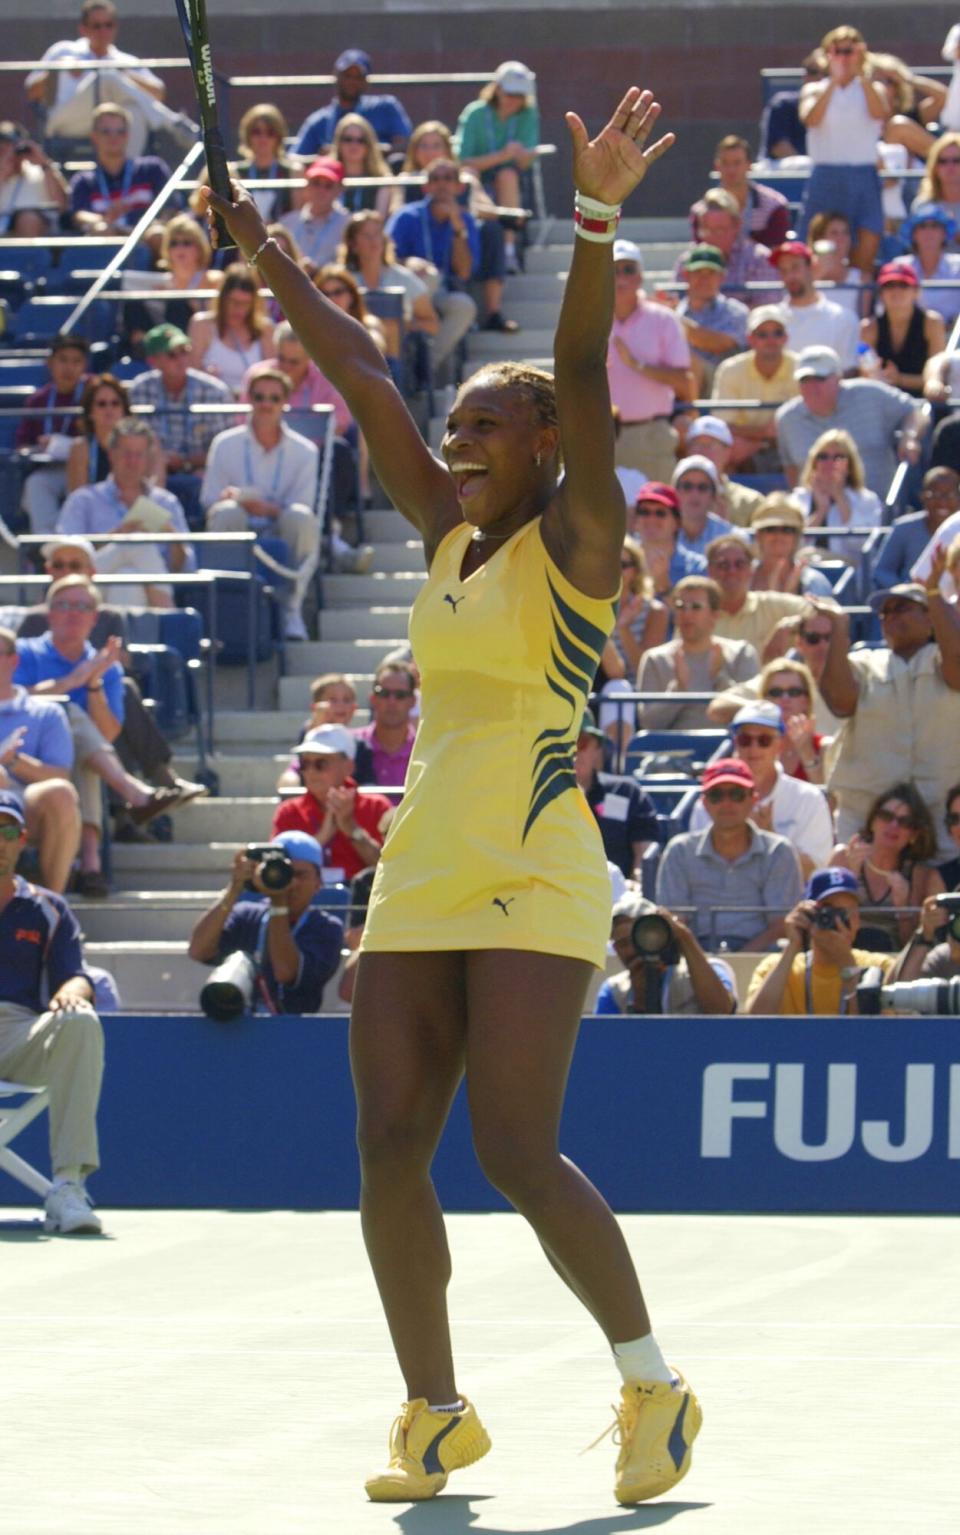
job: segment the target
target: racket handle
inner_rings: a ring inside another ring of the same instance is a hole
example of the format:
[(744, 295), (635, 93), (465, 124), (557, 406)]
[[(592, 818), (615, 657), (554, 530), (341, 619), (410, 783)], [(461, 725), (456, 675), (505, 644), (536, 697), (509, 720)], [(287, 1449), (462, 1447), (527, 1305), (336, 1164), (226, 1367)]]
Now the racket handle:
[[(204, 131), (203, 137), (209, 181), (214, 192), (228, 201), (232, 201), (232, 194), (228, 164), (221, 134), (219, 128), (211, 128)], [(235, 242), (221, 216), (215, 215), (215, 224), (217, 235), (217, 246), (219, 250), (235, 248)]]

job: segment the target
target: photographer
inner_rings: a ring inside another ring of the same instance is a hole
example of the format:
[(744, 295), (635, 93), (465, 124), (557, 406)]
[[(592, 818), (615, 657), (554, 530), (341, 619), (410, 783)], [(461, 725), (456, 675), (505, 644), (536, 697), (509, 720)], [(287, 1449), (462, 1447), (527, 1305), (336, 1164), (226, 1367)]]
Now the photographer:
[[(735, 978), (724, 960), (709, 958), (685, 923), (664, 907), (659, 907), (642, 896), (632, 895), (619, 900), (613, 908), (611, 938), (616, 954), (627, 968), (605, 981), (600, 989), (593, 1011), (597, 1014), (729, 1014), (737, 1009)], [(658, 1007), (647, 1007), (647, 982), (650, 975), (656, 983)]]
[[(239, 949), (254, 957), (258, 965), (257, 994), (272, 1013), (303, 1013), (320, 1011), (324, 987), (339, 966), (343, 924), (310, 903), (322, 885), (323, 854), (315, 839), (305, 832), (291, 831), (274, 838), (271, 846), (285, 852), (291, 863), (291, 876), (283, 888), (268, 888), (262, 881), (263, 859), (254, 860), (244, 848), (235, 854), (230, 882), (215, 904), (199, 918), (190, 937), (189, 956), (200, 963), (218, 963)], [(261, 894), (255, 900), (244, 893), (248, 882)]]
[(818, 870), (809, 880), (802, 900), (785, 918), (787, 941), (782, 953), (761, 958), (751, 978), (744, 1010), (747, 1014), (793, 1016), (857, 1013), (856, 988), (863, 969), (878, 965), (886, 979), (894, 963), (894, 955), (862, 951), (853, 947), (861, 923), (857, 879), (848, 869), (832, 868)]
[(902, 982), (920, 979), (951, 979), (960, 975), (960, 909), (960, 896), (940, 894), (929, 895), (923, 902), (918, 926), (897, 958), (888, 980)]

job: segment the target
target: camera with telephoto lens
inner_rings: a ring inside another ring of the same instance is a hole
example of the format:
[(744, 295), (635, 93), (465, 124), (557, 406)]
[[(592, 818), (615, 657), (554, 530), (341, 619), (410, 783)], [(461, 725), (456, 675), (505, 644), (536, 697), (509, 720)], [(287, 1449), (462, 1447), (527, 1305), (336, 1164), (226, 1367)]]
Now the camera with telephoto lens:
[(199, 1001), (203, 1013), (213, 1021), (228, 1022), (253, 1012), (255, 988), (260, 969), (253, 956), (242, 950), (237, 950), (216, 967), (201, 990)]
[(948, 914), (947, 929), (949, 936), (956, 942), (960, 943), (960, 893), (945, 893), (938, 896), (936, 904)]
[(879, 966), (872, 966), (865, 970), (856, 991), (858, 1012), (861, 1016), (876, 1016), (884, 1012), (906, 1012), (932, 1016), (960, 1016), (960, 976), (949, 979), (924, 979), (883, 985), (883, 973)]
[(260, 883), (265, 890), (273, 892), (285, 889), (292, 881), (294, 876), (293, 863), (284, 849), (272, 844), (250, 844), (245, 849), (244, 856), (257, 864), (257, 873)]
[(645, 963), (657, 963), (667, 966), (679, 963), (680, 952), (671, 927), (665, 918), (653, 910), (636, 918), (631, 929), (631, 943)]

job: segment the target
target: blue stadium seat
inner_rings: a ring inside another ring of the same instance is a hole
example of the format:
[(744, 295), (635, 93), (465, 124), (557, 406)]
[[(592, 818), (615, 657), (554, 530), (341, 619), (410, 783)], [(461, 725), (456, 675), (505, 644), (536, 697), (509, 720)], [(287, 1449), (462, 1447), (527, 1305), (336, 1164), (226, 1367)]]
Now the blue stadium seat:
[(45, 362), (41, 359), (14, 357), (7, 358), (0, 354), (0, 390), (11, 386), (30, 385), (32, 391), (41, 387), (49, 381), (49, 374)]
[(201, 760), (204, 756), (203, 708), (199, 676), (205, 659), (202, 615), (195, 608), (130, 610), (126, 616), (128, 648), (138, 661), (137, 672), (144, 680), (142, 691), (156, 703), (156, 721), (163, 734), (175, 738), (193, 727), (197, 729)]
[(769, 473), (765, 474), (734, 474), (729, 477), (733, 482), (757, 491), (764, 496), (769, 495), (781, 490), (785, 491), (789, 489), (785, 476), (781, 474)]
[(7, 304), (11, 312), (15, 312), (34, 289), (31, 281), (16, 270), (0, 270), (0, 295)]
[[(15, 385), (7, 385), (0, 374), (0, 410), (16, 410), (22, 407), (34, 392), (34, 386), (29, 384)], [(9, 452), (13, 450), (16, 431), (19, 421), (19, 416), (0, 416), (0, 452)]]
[(18, 272), (25, 278), (33, 280), (46, 275), (53, 263), (53, 253), (49, 247), (42, 245), (23, 247), (13, 246), (3, 243), (3, 265), (6, 270)]
[[(76, 306), (76, 299), (70, 295), (27, 299), (19, 308), (10, 331), (5, 339), (19, 345), (47, 342), (60, 331)], [(116, 305), (108, 301), (95, 300), (75, 324), (76, 333), (92, 341), (109, 342), (115, 337), (117, 322)]]
[(671, 754), (687, 758), (696, 771), (713, 756), (719, 748), (727, 744), (729, 738), (725, 729), (716, 728), (699, 730), (642, 730), (637, 732), (627, 744), (624, 771), (633, 774), (643, 783), (643, 773), (639, 771), (642, 758), (651, 754)]

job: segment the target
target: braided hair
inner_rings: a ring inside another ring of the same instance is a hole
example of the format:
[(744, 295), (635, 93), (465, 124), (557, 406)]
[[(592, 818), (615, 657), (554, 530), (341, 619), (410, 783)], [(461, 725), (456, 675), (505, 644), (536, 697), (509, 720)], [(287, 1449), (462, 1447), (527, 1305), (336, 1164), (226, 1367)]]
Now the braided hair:
[[(470, 377), (469, 384), (484, 387), (515, 390), (529, 404), (539, 425), (556, 429), (559, 434), (559, 424), (554, 376), (544, 370), (527, 364), (511, 362), (493, 362), (484, 365)], [(557, 455), (558, 468), (562, 462), (562, 452), (558, 446)]]

